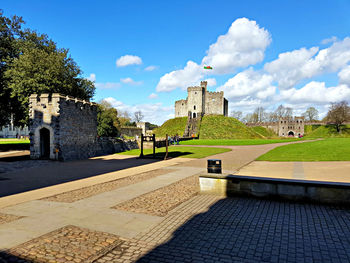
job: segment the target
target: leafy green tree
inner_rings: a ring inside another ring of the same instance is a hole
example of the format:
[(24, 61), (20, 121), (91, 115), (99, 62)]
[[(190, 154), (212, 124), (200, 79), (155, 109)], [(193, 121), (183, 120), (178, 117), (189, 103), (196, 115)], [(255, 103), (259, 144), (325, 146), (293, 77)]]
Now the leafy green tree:
[[(46, 93), (59, 93), (88, 100), (94, 95), (95, 88), (94, 83), (81, 77), (82, 73), (80, 69), (68, 53), (68, 49), (59, 49), (53, 41), (49, 39), (47, 35), (37, 33), (28, 29), (22, 30), (20, 25), (24, 22), (19, 18), (15, 16), (12, 20), (4, 17), (0, 12), (0, 23), (4, 20), (4, 35), (8, 30), (9, 40), (9, 44), (4, 43), (5, 46), (9, 46), (6, 56), (1, 56), (1, 63), (5, 65), (1, 75), (0, 82), (2, 89), (0, 92), (0, 100), (4, 100), (8, 103), (0, 105), (0, 111), (6, 111), (13, 114), (15, 125), (22, 125), (28, 123), (28, 99), (31, 93), (35, 93), (39, 94)], [(7, 118), (0, 120), (0, 124), (5, 123)], [(17, 52), (11, 52), (11, 46)]]
[(99, 136), (104, 137), (115, 137), (119, 135), (120, 133), (119, 129), (120, 127), (120, 123), (118, 118), (118, 114), (117, 109), (113, 108), (111, 104), (104, 100), (102, 100), (98, 105), (98, 110), (97, 119), (98, 123), (97, 130)]

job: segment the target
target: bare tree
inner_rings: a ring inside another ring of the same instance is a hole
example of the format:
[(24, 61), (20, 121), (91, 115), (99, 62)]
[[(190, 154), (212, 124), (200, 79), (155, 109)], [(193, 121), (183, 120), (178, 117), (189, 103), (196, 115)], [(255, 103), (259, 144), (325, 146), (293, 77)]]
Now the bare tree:
[(241, 111), (231, 111), (231, 115), (230, 113), (231, 117), (232, 117), (240, 121), (242, 120), (243, 114)]
[(141, 111), (141, 110), (134, 112), (134, 119), (136, 123), (141, 121), (144, 117), (144, 116)]
[(273, 121), (277, 121), (280, 119), (278, 118), (291, 117), (293, 116), (293, 109), (289, 107), (284, 107), (283, 105), (279, 105), (277, 109), (274, 112), (273, 118), (276, 119)]
[(343, 123), (350, 120), (350, 107), (349, 107), (347, 102), (345, 101), (340, 101), (342, 102), (335, 103), (331, 103), (331, 105), (327, 114), (327, 120), (330, 122), (335, 124), (336, 128), (338, 133), (341, 133), (341, 129), (340, 128)]
[(254, 112), (253, 114), (253, 118), (255, 122), (255, 123), (262, 122), (266, 121), (267, 115), (267, 113), (266, 113), (264, 108), (262, 107), (257, 107)]
[(317, 109), (313, 107), (310, 107), (301, 115), (304, 116), (306, 121), (314, 121), (318, 120), (318, 111)]

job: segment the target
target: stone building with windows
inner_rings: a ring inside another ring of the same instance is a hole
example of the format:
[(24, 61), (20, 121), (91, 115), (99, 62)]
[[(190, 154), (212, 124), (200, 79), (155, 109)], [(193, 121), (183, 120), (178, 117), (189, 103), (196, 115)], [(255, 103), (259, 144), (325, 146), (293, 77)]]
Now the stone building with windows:
[(195, 118), (200, 117), (211, 114), (216, 115), (221, 115), (228, 116), (228, 101), (224, 97), (223, 91), (219, 92), (211, 92), (207, 91), (207, 82), (202, 80), (200, 86), (188, 87), (187, 90), (188, 95), (186, 100), (179, 100), (175, 102), (175, 117), (186, 117)]
[(303, 136), (304, 134), (304, 117), (295, 117), (293, 118), (280, 118), (276, 127), (278, 127), (278, 131), (277, 132), (280, 137), (296, 137)]

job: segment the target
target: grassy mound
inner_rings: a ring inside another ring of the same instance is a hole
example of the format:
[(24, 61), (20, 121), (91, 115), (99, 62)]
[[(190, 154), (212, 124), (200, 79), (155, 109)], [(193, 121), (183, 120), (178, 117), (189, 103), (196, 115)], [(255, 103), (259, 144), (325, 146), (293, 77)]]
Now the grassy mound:
[(260, 126), (255, 126), (257, 127), (252, 127), (250, 128), (258, 134), (265, 138), (276, 138), (278, 137), (273, 130)]
[(312, 131), (308, 132), (305, 131), (306, 135), (305, 137), (308, 138), (320, 138), (339, 137), (350, 137), (350, 125), (342, 125), (341, 128), (341, 133), (338, 133), (336, 129), (335, 125), (320, 125), (317, 127), (319, 125), (312, 125), (316, 127), (308, 127), (306, 128)]
[(200, 129), (200, 134), (199, 132), (200, 139), (247, 139), (264, 138), (258, 134), (253, 130), (234, 118), (230, 117), (227, 117), (219, 115), (209, 115), (203, 117)]
[(181, 117), (177, 118), (171, 119), (168, 120), (159, 127), (153, 130), (153, 133), (156, 134), (156, 137), (165, 137), (166, 135), (167, 134), (171, 136), (173, 136), (177, 134), (180, 136), (182, 136), (185, 130), (185, 129), (187, 122), (187, 117)]

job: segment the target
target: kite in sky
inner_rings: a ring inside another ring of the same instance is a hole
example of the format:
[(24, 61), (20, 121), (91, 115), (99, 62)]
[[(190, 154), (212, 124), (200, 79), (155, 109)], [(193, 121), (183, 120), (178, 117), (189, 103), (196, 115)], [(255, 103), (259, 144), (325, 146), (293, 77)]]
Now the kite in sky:
[(210, 66), (204, 66), (204, 69), (212, 69), (212, 67)]

